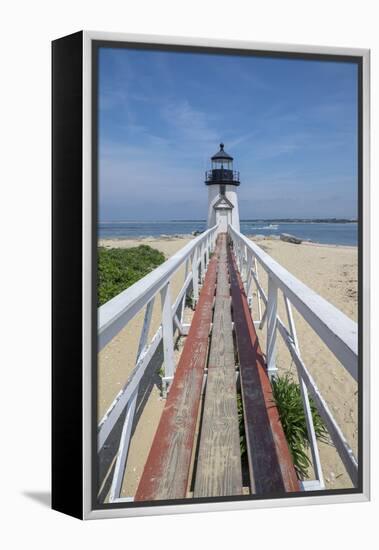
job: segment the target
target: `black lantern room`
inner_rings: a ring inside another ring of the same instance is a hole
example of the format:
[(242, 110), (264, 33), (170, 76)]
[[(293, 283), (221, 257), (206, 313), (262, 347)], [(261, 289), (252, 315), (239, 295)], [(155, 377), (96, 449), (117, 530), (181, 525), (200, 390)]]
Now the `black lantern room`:
[(225, 184), (239, 186), (240, 184), (239, 172), (233, 170), (233, 159), (224, 149), (224, 144), (220, 143), (220, 150), (216, 154), (211, 157), (212, 165), (212, 170), (206, 171), (205, 180), (206, 185), (221, 184)]

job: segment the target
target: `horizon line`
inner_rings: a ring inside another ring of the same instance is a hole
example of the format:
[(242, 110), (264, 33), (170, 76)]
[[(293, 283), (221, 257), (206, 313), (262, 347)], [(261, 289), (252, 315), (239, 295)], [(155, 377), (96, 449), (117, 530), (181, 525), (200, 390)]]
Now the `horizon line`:
[[(295, 216), (293, 217), (286, 217), (282, 218), (278, 217), (252, 218), (241, 218), (239, 222), (258, 221), (319, 221), (328, 221), (332, 220), (341, 221), (358, 222), (358, 218), (354, 217), (333, 217), (335, 216), (323, 217), (316, 216), (312, 217), (305, 217)], [(189, 219), (185, 218), (181, 219), (170, 219), (122, 219), (104, 220), (100, 220), (97, 222), (101, 224), (112, 223), (149, 223), (172, 222), (206, 222), (206, 218), (198, 219)]]

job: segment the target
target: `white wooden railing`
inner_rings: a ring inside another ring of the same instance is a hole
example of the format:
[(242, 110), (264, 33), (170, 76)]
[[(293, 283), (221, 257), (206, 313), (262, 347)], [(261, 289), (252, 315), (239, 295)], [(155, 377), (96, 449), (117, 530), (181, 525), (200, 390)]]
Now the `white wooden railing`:
[[(164, 364), (164, 375), (161, 380), (164, 394), (174, 375), (175, 368), (174, 353), (174, 333), (177, 329), (180, 334), (186, 334), (188, 330), (183, 318), (185, 303), (188, 292), (192, 287), (194, 303), (198, 301), (199, 287), (206, 273), (211, 253), (214, 249), (217, 225), (195, 238), (155, 270), (109, 301), (98, 309), (98, 351), (100, 352), (142, 309), (146, 307), (134, 369), (122, 390), (117, 395), (98, 425), (98, 452), (101, 452), (108, 438), (125, 409), (126, 413), (123, 425), (110, 492), (110, 502), (119, 502), (123, 500), (120, 496), (123, 477), (131, 436), (140, 382), (161, 341), (163, 340)], [(147, 342), (155, 299), (159, 293), (161, 301), (161, 322), (150, 342)], [(173, 275), (185, 264), (185, 269), (183, 285), (174, 303), (172, 303), (170, 286)]]
[[(228, 232), (232, 241), (238, 267), (243, 280), (246, 293), (250, 304), (252, 300), (253, 282), (257, 290), (257, 303), (259, 319), (254, 322), (261, 329), (267, 324), (266, 360), (269, 375), (273, 378), (277, 374), (276, 357), (276, 338), (279, 331), (290, 353), (297, 370), (309, 436), (312, 459), (316, 480), (304, 482), (304, 489), (324, 488), (324, 481), (318, 446), (310, 407), (309, 394), (313, 398), (315, 405), (327, 428), (330, 436), (354, 486), (358, 484), (358, 463), (346, 439), (301, 357), (292, 310), (293, 306), (345, 368), (356, 382), (358, 374), (358, 343), (357, 324), (336, 308), (296, 278), (253, 242), (229, 225)], [(286, 310), (288, 329), (277, 313), (278, 291), (282, 292)], [(258, 263), (268, 276), (268, 291), (267, 296), (259, 280)], [(262, 301), (265, 308), (262, 316)]]

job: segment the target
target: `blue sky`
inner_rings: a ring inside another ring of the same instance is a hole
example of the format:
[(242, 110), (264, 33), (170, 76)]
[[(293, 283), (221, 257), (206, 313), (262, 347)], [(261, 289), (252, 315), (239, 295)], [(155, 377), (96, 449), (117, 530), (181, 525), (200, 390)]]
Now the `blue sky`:
[(207, 189), (204, 183), (204, 171), (209, 168), (210, 157), (217, 151), (220, 141), (225, 142), (225, 150), (234, 157), (234, 168), (240, 171), (239, 203), (242, 218), (297, 217), (357, 217), (357, 68), (355, 64), (252, 57), (102, 48), (99, 55), (99, 216), (101, 221), (126, 220), (205, 219), (207, 210)]

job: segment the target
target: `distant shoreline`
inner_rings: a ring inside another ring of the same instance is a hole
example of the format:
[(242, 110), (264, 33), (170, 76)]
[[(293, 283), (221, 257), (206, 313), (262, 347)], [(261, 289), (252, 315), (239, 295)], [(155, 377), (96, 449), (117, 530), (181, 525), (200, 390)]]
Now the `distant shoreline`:
[[(271, 222), (279, 223), (311, 223), (309, 224), (320, 223), (347, 224), (358, 223), (358, 220), (354, 219), (340, 218), (317, 218), (313, 219), (309, 218), (276, 218), (254, 219), (246, 219), (240, 218), (240, 223), (273, 223)], [(148, 223), (206, 223), (206, 219), (189, 219), (177, 220), (130, 220), (100, 221), (98, 225), (121, 224)]]
[[(258, 237), (278, 238), (281, 233), (291, 234), (304, 241), (327, 244), (335, 244), (356, 246), (358, 242), (358, 224), (351, 221), (347, 223), (341, 218), (327, 221), (321, 219), (304, 222), (298, 219), (287, 222), (271, 220), (259, 221), (240, 221), (241, 232), (245, 235), (253, 235)], [(98, 237), (106, 239), (128, 239), (153, 238), (164, 239), (175, 238), (180, 239), (191, 238), (204, 231), (207, 226), (206, 221), (135, 222), (103, 223), (98, 226)]]
[[(164, 235), (138, 236), (124, 236), (120, 237), (116, 236), (98, 237), (98, 246), (102, 246), (102, 242), (106, 243), (113, 242), (120, 243), (124, 241), (128, 242), (133, 241), (140, 244), (165, 241), (169, 242), (173, 242), (177, 240), (186, 240), (195, 238), (195, 236), (191, 234), (182, 234), (168, 235), (162, 234)], [(295, 246), (300, 246), (304, 245), (311, 246), (318, 246), (332, 248), (356, 249), (358, 245), (351, 245), (328, 243), (323, 243), (315, 241), (303, 240), (301, 245), (292, 245)], [(257, 234), (250, 234), (245, 236), (257, 242), (264, 241), (279, 241), (279, 235), (268, 236), (264, 236)]]

